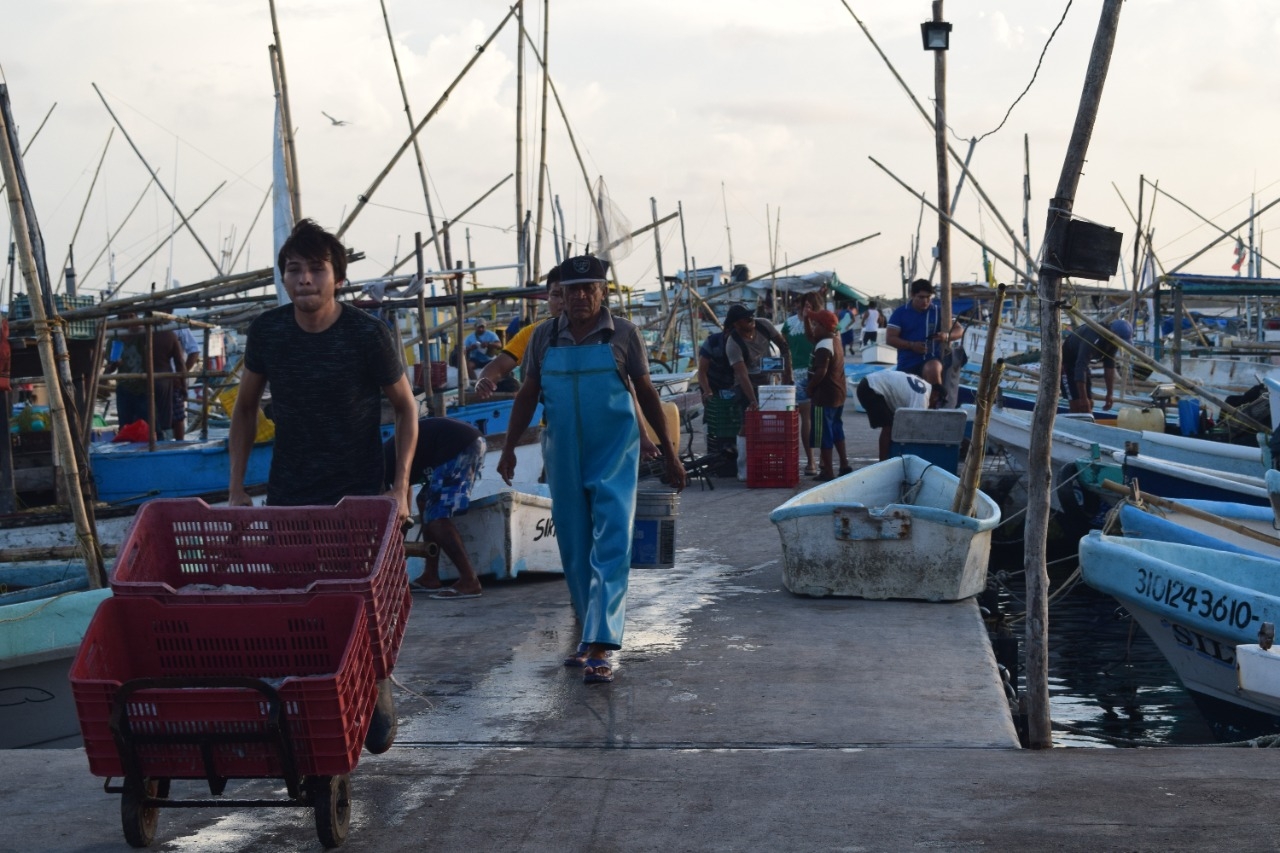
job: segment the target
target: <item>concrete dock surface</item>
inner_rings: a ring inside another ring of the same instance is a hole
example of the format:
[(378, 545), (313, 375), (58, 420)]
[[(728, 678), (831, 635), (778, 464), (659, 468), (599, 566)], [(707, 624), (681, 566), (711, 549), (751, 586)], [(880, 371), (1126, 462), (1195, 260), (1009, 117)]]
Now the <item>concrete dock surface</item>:
[[(558, 576), (488, 583), (482, 599), (440, 602), (418, 594), (395, 675), (400, 728), (396, 745), (381, 757), (365, 754), (351, 777), (352, 821), (347, 851), (1125, 850), (1274, 850), (1280, 847), (1270, 789), (1280, 758), (1263, 750), (1209, 748), (1020, 750), (977, 604), (802, 598), (782, 589), (779, 538), (766, 516), (795, 490), (746, 488), (736, 481), (716, 478), (714, 491), (692, 483), (680, 500), (675, 568), (632, 571), (626, 648), (614, 656), (618, 678), (611, 685), (583, 685), (580, 672), (560, 664), (578, 641), (564, 583)], [(127, 849), (120, 827), (120, 797), (104, 793), (80, 749), (5, 751), (0, 795), (8, 806), (0, 851), (99, 851)], [(165, 851), (289, 851), (321, 849), (309, 810), (228, 808), (162, 810), (154, 849)], [(845, 418), (855, 465), (872, 461), (875, 435), (849, 406)], [(278, 781), (231, 782), (228, 795), (268, 798), (284, 789)], [(174, 782), (173, 796), (207, 796), (202, 783)]]

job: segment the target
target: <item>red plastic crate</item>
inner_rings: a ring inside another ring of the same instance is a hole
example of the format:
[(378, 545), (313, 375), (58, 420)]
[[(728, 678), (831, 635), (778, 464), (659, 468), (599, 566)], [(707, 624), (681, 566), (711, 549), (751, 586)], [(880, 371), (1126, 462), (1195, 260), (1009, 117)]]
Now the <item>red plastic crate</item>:
[(786, 487), (793, 488), (799, 484), (798, 444), (799, 430), (799, 414), (794, 411), (747, 411), (746, 416), (747, 477), (746, 485), (750, 488)]
[(403, 536), (398, 524), (395, 502), (387, 497), (347, 497), (334, 506), (214, 508), (197, 498), (155, 500), (142, 505), (121, 547), (110, 582), (115, 596), (147, 596), (184, 604), (231, 604), (288, 601), (291, 597), (308, 594), (357, 593), (365, 599), (375, 672), (379, 680), (387, 677), (395, 665), (412, 603), (405, 564)]
[[(100, 776), (122, 776), (126, 770), (109, 726), (114, 698), (124, 683), (141, 678), (237, 676), (268, 679), (279, 692), (299, 774), (342, 775), (356, 767), (377, 695), (362, 598), (353, 594), (308, 597), (286, 604), (218, 605), (176, 605), (156, 598), (111, 598), (103, 601), (90, 624), (69, 674), (91, 773)], [(244, 688), (158, 687), (136, 691), (126, 702), (130, 732), (137, 735), (261, 734), (265, 731), (269, 703), (260, 692)], [(212, 746), (213, 772), (227, 778), (281, 777), (286, 773), (277, 744), (233, 741)], [(206, 770), (200, 747), (193, 743), (135, 744), (144, 776), (179, 778), (206, 778)]]

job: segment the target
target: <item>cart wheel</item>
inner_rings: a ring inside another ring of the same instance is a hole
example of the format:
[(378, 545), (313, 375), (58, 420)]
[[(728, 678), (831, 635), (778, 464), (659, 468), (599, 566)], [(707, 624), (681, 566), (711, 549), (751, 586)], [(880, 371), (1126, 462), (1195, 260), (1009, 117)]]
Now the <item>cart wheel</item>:
[(171, 781), (167, 778), (148, 778), (143, 780), (140, 788), (127, 784), (121, 800), (121, 816), (123, 832), (128, 843), (133, 847), (142, 848), (149, 847), (153, 840), (158, 821), (159, 807), (142, 805), (146, 797), (168, 798)]
[(349, 775), (316, 777), (312, 782), (312, 788), (316, 828), (318, 838), (324, 847), (330, 849), (338, 847), (344, 842), (348, 832), (350, 820), (350, 790)]

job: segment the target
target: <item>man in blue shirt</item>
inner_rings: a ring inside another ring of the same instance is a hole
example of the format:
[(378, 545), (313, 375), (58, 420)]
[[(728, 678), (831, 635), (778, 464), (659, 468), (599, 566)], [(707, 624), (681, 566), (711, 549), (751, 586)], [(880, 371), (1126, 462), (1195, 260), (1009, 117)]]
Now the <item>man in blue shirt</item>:
[(886, 343), (898, 350), (897, 370), (917, 375), (935, 387), (941, 386), (943, 378), (943, 360), (950, 348), (950, 342), (963, 337), (963, 328), (954, 319), (949, 332), (941, 331), (941, 305), (935, 298), (933, 285), (926, 279), (917, 279), (911, 284), (909, 301), (893, 311), (887, 323)]
[(464, 350), (473, 376), (501, 350), (501, 342), (496, 333), (487, 330), (485, 322), (480, 321), (475, 324), (473, 332), (464, 339)]

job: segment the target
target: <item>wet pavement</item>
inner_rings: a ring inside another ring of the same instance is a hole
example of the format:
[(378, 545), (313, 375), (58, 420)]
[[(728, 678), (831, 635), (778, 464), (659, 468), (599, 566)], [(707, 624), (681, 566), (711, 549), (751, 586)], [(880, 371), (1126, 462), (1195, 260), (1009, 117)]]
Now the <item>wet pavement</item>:
[[(794, 490), (748, 490), (735, 481), (716, 479), (714, 491), (692, 484), (680, 501), (675, 568), (632, 571), (626, 648), (615, 656), (617, 679), (612, 685), (583, 685), (580, 672), (560, 665), (578, 639), (562, 579), (530, 577), (488, 585), (482, 599), (444, 602), (417, 596), (396, 672), (400, 733), (395, 747), (383, 756), (365, 756), (352, 776), (352, 827), (345, 849), (375, 851), (444, 850), (545, 850), (570, 851), (1028, 849), (1101, 850), (1275, 849), (1275, 821), (1266, 797), (1280, 757), (1258, 750), (1212, 749), (1020, 751), (983, 624), (974, 601), (941, 604), (798, 598), (782, 589), (779, 540), (766, 515)], [(105, 794), (78, 749), (4, 752), (0, 792), (8, 806), (0, 850), (122, 850), (119, 797)], [(169, 851), (319, 851), (309, 811), (231, 808), (162, 811), (154, 849)], [(876, 440), (861, 414), (846, 413), (852, 456), (868, 462)], [(232, 783), (237, 796), (272, 796), (277, 782)], [(190, 782), (173, 784), (176, 797), (208, 793)]]

